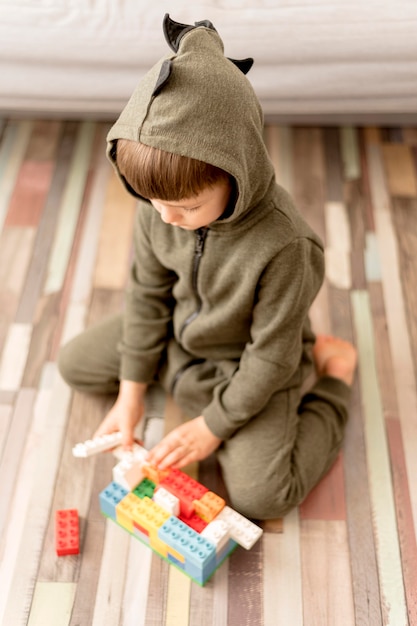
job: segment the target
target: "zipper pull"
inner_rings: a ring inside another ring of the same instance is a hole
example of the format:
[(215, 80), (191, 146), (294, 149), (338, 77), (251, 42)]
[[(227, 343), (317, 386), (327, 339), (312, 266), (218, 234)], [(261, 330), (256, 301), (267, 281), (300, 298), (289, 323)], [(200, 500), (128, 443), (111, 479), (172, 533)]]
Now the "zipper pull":
[(196, 230), (196, 234), (195, 251), (196, 256), (201, 257), (203, 253), (205, 241), (207, 234), (208, 228), (201, 228)]

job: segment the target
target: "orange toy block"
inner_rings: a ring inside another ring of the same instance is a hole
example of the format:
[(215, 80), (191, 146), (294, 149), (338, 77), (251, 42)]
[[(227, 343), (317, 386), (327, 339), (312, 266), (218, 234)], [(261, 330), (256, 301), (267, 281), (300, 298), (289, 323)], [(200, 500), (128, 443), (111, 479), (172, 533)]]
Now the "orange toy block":
[(218, 514), (224, 508), (225, 504), (225, 500), (216, 494), (208, 490), (199, 500), (194, 500), (194, 505), (195, 511), (205, 522), (210, 523)]
[(165, 477), (169, 476), (170, 470), (160, 470), (155, 466), (148, 464), (144, 464), (142, 468), (143, 474), (147, 478), (157, 485), (159, 485), (161, 481), (163, 481)]

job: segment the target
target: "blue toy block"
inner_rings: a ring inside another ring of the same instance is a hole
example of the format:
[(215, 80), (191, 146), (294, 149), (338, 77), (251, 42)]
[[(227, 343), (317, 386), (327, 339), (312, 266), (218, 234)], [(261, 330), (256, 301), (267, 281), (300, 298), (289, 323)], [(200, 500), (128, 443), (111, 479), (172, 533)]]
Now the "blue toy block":
[(172, 515), (161, 527), (158, 532), (159, 539), (175, 550), (185, 558), (184, 570), (192, 577), (196, 579), (202, 578), (201, 583), (213, 572), (216, 567), (216, 549), (215, 545), (208, 541), (192, 529)]
[(112, 481), (99, 495), (100, 505), (100, 509), (106, 516), (116, 520), (116, 506), (129, 492), (118, 484)]

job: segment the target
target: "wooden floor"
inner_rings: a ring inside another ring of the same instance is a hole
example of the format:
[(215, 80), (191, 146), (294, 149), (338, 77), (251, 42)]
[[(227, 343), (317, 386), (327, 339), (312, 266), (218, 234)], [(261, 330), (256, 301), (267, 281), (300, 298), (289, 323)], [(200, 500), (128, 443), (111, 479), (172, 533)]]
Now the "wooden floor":
[[(129, 264), (134, 202), (124, 194), (104, 158), (105, 123), (0, 121), (0, 442), (0, 623), (4, 626), (212, 626), (348, 626), (417, 625), (417, 378), (417, 129), (292, 128), (267, 127), (266, 138), (280, 182), (292, 193), (300, 209), (326, 243), (327, 279), (311, 314), (316, 332), (332, 332), (355, 342), (359, 351), (359, 365), (344, 449), (333, 469), (302, 506), (280, 522), (266, 524), (263, 539), (249, 552), (239, 548), (202, 589), (99, 514), (98, 493), (111, 481), (112, 455), (82, 460), (71, 457), (71, 446), (90, 437), (109, 405), (109, 400), (73, 395), (56, 373), (56, 356), (60, 345), (87, 325), (120, 308)], [(78, 508), (81, 520), (81, 555), (73, 557), (55, 557), (52, 521), (55, 509)], [(182, 417), (157, 388), (149, 397), (145, 438), (149, 446)], [(216, 466), (212, 459), (189, 470), (214, 491), (222, 490)]]

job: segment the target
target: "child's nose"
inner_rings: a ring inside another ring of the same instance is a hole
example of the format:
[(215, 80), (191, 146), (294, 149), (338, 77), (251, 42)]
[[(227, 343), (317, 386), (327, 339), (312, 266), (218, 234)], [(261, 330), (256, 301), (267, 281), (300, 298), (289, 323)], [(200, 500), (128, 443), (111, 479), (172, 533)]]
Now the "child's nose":
[(161, 207), (161, 213), (160, 211), (161, 218), (165, 223), (170, 224), (171, 224), (177, 221), (178, 215), (176, 210), (172, 208), (165, 207)]

